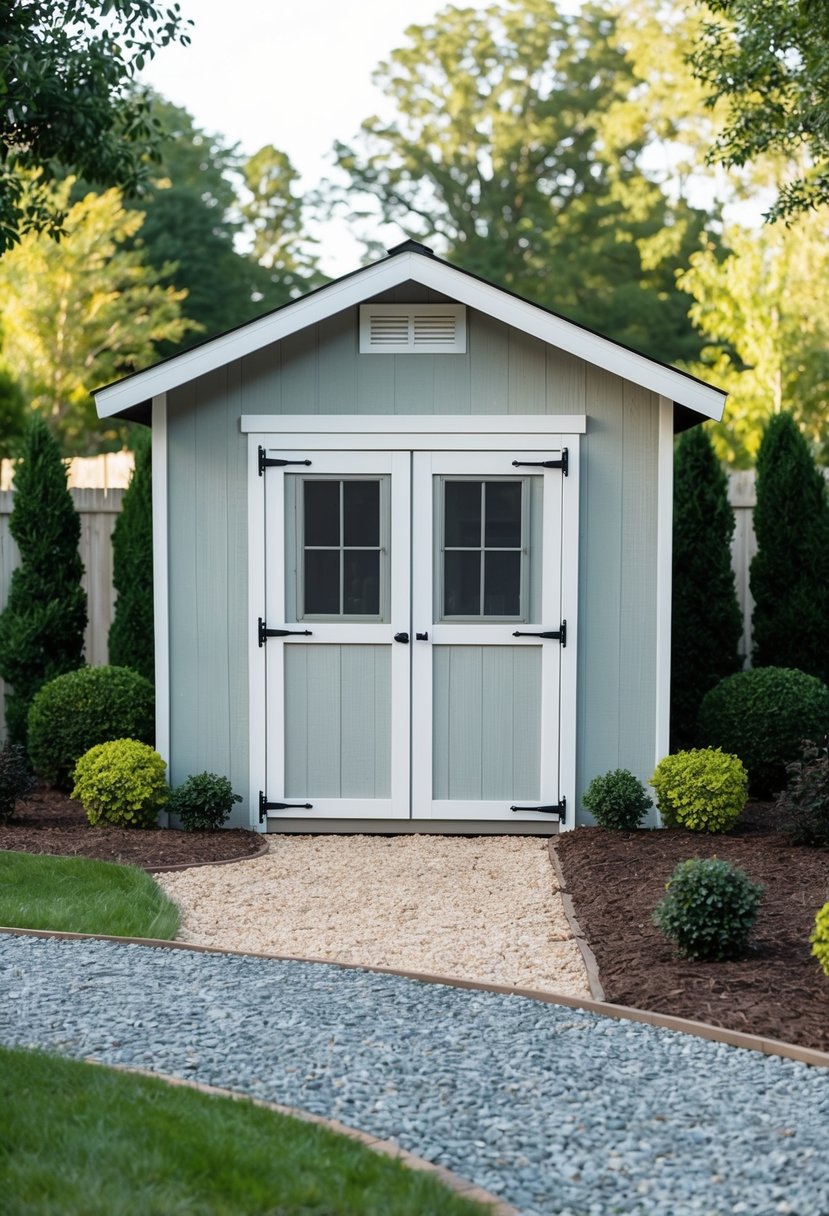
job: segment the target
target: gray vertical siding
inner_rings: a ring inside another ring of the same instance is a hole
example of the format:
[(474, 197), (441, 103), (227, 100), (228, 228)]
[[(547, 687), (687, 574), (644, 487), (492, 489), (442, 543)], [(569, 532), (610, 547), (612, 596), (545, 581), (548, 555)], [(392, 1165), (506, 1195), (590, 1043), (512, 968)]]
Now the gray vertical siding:
[[(357, 310), (331, 318), (172, 393), (169, 398), (170, 522), (170, 613), (172, 773), (174, 781), (203, 769), (228, 773), (239, 792), (247, 788), (247, 669), (246, 446), (238, 424), (239, 414), (319, 413), (332, 414), (587, 414), (581, 461), (578, 743), (578, 794), (595, 774), (623, 765), (646, 779), (653, 765), (655, 686), (654, 655), (658, 403), (654, 396), (474, 311), (468, 317), (468, 351), (463, 356), (358, 355)], [(391, 296), (399, 302), (416, 297), (404, 286)], [(239, 807), (233, 822), (247, 822), (247, 810)], [(417, 298), (441, 299), (419, 289)]]

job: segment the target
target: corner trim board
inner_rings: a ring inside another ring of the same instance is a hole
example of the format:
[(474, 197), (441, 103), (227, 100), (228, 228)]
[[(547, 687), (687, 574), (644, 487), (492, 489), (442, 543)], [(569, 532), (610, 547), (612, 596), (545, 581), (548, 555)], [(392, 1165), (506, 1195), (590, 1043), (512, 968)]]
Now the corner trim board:
[(163, 393), (152, 399), (152, 505), (155, 656), (156, 715), (156, 749), (169, 766), (170, 758), (170, 677), (169, 654), (169, 566), (168, 519), (167, 415), (167, 395)]

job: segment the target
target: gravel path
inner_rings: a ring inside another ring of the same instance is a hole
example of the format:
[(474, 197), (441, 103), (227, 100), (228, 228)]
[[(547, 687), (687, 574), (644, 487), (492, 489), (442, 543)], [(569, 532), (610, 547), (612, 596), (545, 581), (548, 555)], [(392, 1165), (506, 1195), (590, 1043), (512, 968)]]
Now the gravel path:
[(516, 1205), (527, 1216), (604, 1216), (632, 1212), (646, 1216), (722, 1216), (737, 1213), (825, 1216), (829, 1209), (829, 1161), (825, 1150), (829, 1115), (829, 1077), (824, 1070), (643, 1025), (614, 1020), (513, 995), (499, 995), (318, 964), (90, 941), (64, 941), (0, 935), (0, 1042), (50, 1049), (70, 1056), (161, 1071), (312, 1111), (384, 1138), (457, 1172)]

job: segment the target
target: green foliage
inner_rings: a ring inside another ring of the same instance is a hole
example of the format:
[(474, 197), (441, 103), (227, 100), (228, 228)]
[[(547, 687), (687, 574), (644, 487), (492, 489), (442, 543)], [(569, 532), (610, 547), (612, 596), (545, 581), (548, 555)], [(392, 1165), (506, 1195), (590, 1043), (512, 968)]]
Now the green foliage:
[(166, 808), (169, 813), (179, 816), (184, 831), (215, 830), (221, 827), (230, 816), (234, 803), (242, 801), (241, 797), (233, 792), (229, 779), (206, 772), (189, 776), (186, 782), (172, 791)]
[[(0, 751), (0, 823), (5, 822), (13, 815), (17, 799), (24, 796), (31, 791), (35, 784), (27, 766), (25, 750), (21, 745), (7, 744)], [(0, 921), (3, 925), (11, 922)]]
[[(20, 385), (7, 369), (0, 365), (0, 458), (10, 458), (16, 450), (24, 431), (27, 413), (24, 395)], [(0, 347), (2, 344), (2, 333), (0, 333)]]
[[(807, 444), (791, 416), (784, 413), (771, 419), (763, 437), (757, 463), (756, 504), (753, 515), (757, 552), (750, 566), (750, 584), (753, 597), (754, 666), (795, 668), (829, 683), (829, 501), (825, 479), (815, 465)], [(800, 737), (816, 737), (804, 729)]]
[(156, 825), (158, 812), (167, 802), (169, 791), (165, 778), (166, 762), (153, 748), (134, 739), (124, 738), (96, 745), (83, 754), (75, 766), (72, 796), (80, 801), (92, 826), (103, 821), (117, 826), (148, 828)]
[(812, 953), (817, 959), (825, 974), (829, 977), (829, 903), (827, 903), (816, 913), (815, 928), (810, 940), (812, 944)]
[(38, 693), (32, 702), (28, 724), (30, 760), (36, 772), (46, 781), (61, 788), (69, 788), (77, 760), (94, 745), (127, 737), (150, 743), (154, 740), (154, 690), (149, 681), (131, 669), (120, 667), (84, 667), (50, 681)]
[(153, 148), (154, 134), (146, 97), (132, 82), (158, 49), (176, 41), (187, 45), (189, 20), (180, 13), (178, 2), (167, 7), (143, 0), (71, 0), (57, 5), (51, 0), (30, 0), (0, 6), (0, 83), (3, 87), (0, 115), (0, 254), (14, 245), (25, 232), (44, 230), (51, 235), (61, 234), (63, 214), (46, 188), (46, 179), (31, 193), (23, 190), (19, 171), (41, 169), (48, 176), (70, 168), (88, 181), (134, 190), (148, 174), (147, 152)]
[(266, 145), (246, 161), (243, 167), (243, 177), (250, 197), (242, 204), (241, 213), (253, 232), (251, 255), (260, 266), (268, 271), (272, 289), (269, 296), (273, 303), (280, 303), (321, 285), (326, 281), (317, 268), (313, 246), (309, 247), (304, 215), (304, 199), (298, 188), (299, 175), (287, 155), (272, 145)]
[(117, 597), (108, 639), (110, 663), (117, 667), (130, 667), (150, 682), (154, 682), (154, 614), (151, 447), (149, 432), (143, 430), (135, 432), (135, 465), (112, 536), (113, 582)]
[(829, 731), (829, 688), (816, 678), (799, 671), (767, 666), (738, 673), (725, 679), (705, 696), (700, 711), (698, 734), (701, 743), (722, 748), (739, 756), (748, 770), (750, 791), (756, 797), (769, 798), (785, 786), (785, 766), (798, 758), (803, 738), (820, 739)]
[(703, 427), (694, 427), (682, 434), (675, 448), (674, 473), (672, 638), (671, 663), (671, 748), (675, 751), (695, 744), (697, 718), (703, 696), (723, 678), (739, 670), (742, 663), (737, 649), (743, 625), (736, 595), (730, 547), (735, 525), (734, 514), (728, 500), (727, 479)]
[(149, 875), (139, 868), (81, 857), (34, 855), (21, 852), (0, 852), (0, 925), (18, 928), (173, 940), (178, 932), (180, 916), (175, 904)]
[(12, 572), (8, 598), (0, 617), (0, 675), (11, 688), (6, 697), (6, 723), (10, 741), (25, 744), (27, 716), (32, 699), (42, 685), (57, 676), (80, 666), (83, 660), (84, 634), (87, 620), (86, 595), (81, 585), (82, 565), (77, 551), (81, 524), (66, 484), (66, 475), (57, 444), (43, 421), (34, 417), (27, 426), (20, 461), (16, 464), (14, 503), (9, 526), (20, 555), (20, 565)]
[(829, 750), (809, 741), (804, 741), (801, 758), (787, 765), (788, 783), (786, 790), (778, 796), (775, 806), (781, 829), (795, 844), (824, 847), (829, 846)]
[(582, 803), (592, 814), (600, 827), (622, 830), (635, 830), (653, 803), (640, 780), (627, 769), (617, 769), (592, 779), (582, 797)]
[(717, 19), (706, 22), (691, 59), (696, 76), (711, 88), (711, 101), (726, 98), (730, 107), (726, 127), (714, 145), (712, 156), (728, 166), (742, 165), (768, 153), (782, 153), (790, 157), (794, 149), (805, 150), (795, 177), (784, 186), (769, 216), (775, 219), (809, 211), (817, 205), (829, 202), (829, 11), (824, 0), (705, 0)]
[(658, 809), (668, 826), (680, 826), (690, 830), (714, 833), (729, 831), (738, 820), (746, 803), (748, 780), (746, 770), (738, 756), (724, 753), (718, 749), (694, 749), (667, 756), (659, 763), (650, 781), (657, 794)]
[(696, 858), (678, 863), (666, 885), (666, 894), (654, 910), (652, 919), (661, 932), (676, 945), (681, 956), (699, 961), (733, 959), (744, 953), (755, 922), (763, 889), (762, 885), (753, 883), (743, 871), (722, 860)]

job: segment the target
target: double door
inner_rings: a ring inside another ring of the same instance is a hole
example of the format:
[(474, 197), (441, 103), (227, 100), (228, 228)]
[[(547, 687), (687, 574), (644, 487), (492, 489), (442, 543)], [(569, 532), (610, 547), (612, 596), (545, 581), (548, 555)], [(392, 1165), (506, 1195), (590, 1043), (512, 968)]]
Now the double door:
[(260, 623), (267, 702), (266, 752), (268, 816), (277, 819), (546, 820), (561, 804), (559, 784), (561, 660), (567, 625), (561, 620), (562, 471), (553, 453), (426, 451), (268, 451), (265, 488), (265, 616)]

